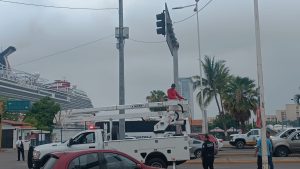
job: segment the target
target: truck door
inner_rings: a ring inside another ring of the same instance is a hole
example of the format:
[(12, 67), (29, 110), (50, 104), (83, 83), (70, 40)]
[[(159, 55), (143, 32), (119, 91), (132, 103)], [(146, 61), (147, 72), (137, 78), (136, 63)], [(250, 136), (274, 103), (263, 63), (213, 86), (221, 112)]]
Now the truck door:
[(85, 132), (80, 134), (73, 139), (71, 143), (69, 143), (69, 148), (72, 150), (78, 150), (89, 149), (93, 149), (98, 148), (95, 146), (97, 146), (95, 134), (97, 133), (93, 132)]
[(300, 152), (300, 132), (296, 132), (293, 136), (291, 136), (292, 138), (290, 140), (291, 151), (296, 152)]
[(251, 145), (255, 145), (256, 143), (257, 138), (258, 140), (259, 135), (259, 131), (257, 130), (253, 130), (249, 132), (248, 131), (247, 138), (247, 144)]

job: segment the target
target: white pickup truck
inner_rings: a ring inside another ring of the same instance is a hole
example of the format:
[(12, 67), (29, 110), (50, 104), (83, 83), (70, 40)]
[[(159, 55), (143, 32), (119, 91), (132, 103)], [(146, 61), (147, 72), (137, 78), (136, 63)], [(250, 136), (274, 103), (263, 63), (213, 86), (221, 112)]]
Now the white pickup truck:
[[(41, 159), (48, 153), (59, 151), (86, 150), (87, 149), (112, 149), (120, 151), (125, 153), (150, 166), (153, 166), (161, 168), (165, 168), (169, 165), (181, 164), (187, 160), (190, 160), (189, 143), (189, 136), (179, 136), (161, 137), (146, 139), (115, 140), (105, 141), (105, 136), (104, 131), (100, 129), (95, 130), (88, 130), (80, 132), (73, 137), (69, 140), (63, 143), (56, 143), (41, 145), (34, 148), (32, 155), (33, 167), (36, 168), (40, 168), (43, 160)], [(28, 159), (32, 159), (29, 156)]]
[(260, 137), (260, 129), (251, 129), (248, 133), (242, 134), (232, 134), (230, 135), (230, 139), (229, 143), (233, 146), (236, 146), (236, 148), (240, 149), (244, 148), (245, 145), (250, 146), (255, 146), (256, 144), (257, 139)]

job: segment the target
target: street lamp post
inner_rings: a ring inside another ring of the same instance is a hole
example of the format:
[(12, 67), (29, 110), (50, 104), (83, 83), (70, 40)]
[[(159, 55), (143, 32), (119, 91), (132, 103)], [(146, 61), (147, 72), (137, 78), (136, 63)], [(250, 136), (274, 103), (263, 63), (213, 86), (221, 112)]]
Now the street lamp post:
[(204, 133), (208, 133), (208, 127), (207, 112), (204, 106), (203, 105), (203, 101), (204, 97), (203, 92), (203, 85), (202, 78), (203, 80), (202, 73), (202, 60), (200, 48), (200, 39), (199, 22), (199, 15), (198, 4), (199, 0), (195, 0), (196, 3), (195, 4), (179, 7), (171, 8), (174, 9), (182, 9), (188, 7), (195, 6), (194, 11), (195, 13), (196, 11), (197, 27), (197, 32), (198, 50), (199, 61), (200, 77), (200, 93), (201, 91), (200, 100), (200, 107), (202, 114), (203, 121), (202, 124), (202, 132)]
[(265, 109), (264, 94), (263, 75), (262, 65), (261, 46), (260, 36), (259, 17), (258, 4), (258, 0), (254, 0), (254, 9), (255, 29), (256, 48), (257, 62), (257, 69), (258, 83), (260, 103), (259, 104), (259, 108), (261, 112), (261, 119), (262, 123), (261, 134), (261, 139), (262, 163), (262, 167), (263, 169), (267, 169), (268, 167), (268, 162), (266, 136), (266, 126)]

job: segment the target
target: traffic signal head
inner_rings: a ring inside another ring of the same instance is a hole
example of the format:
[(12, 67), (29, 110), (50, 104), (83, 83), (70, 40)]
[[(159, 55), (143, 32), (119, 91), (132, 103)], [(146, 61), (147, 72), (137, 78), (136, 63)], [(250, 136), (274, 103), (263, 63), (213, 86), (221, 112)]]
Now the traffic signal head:
[(157, 30), (156, 28), (157, 34), (165, 35), (166, 33), (165, 26), (166, 28), (165, 23), (165, 14), (163, 11), (161, 14), (157, 14), (156, 16), (157, 22), (156, 21)]

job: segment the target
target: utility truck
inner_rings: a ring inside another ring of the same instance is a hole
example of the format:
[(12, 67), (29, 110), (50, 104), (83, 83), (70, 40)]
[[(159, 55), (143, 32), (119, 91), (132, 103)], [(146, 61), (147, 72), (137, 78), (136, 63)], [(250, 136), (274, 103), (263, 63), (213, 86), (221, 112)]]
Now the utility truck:
[[(140, 104), (124, 105), (106, 107), (96, 108), (80, 109), (69, 111), (67, 118), (65, 118), (65, 122), (78, 122), (87, 121), (94, 122), (108, 120), (110, 124), (108, 130), (108, 125), (104, 125), (103, 129), (88, 130), (80, 132), (65, 142), (63, 143), (57, 143), (47, 144), (35, 147), (32, 154), (33, 164), (34, 168), (40, 168), (43, 164), (43, 157), (48, 153), (59, 151), (67, 151), (89, 149), (114, 149), (125, 153), (150, 166), (165, 168), (172, 164), (174, 169), (177, 163), (178, 164), (182, 163), (190, 159), (190, 155), (189, 148), (190, 148), (188, 135), (182, 135), (179, 129), (176, 134), (177, 135), (165, 137), (164, 132), (167, 127), (171, 125), (177, 125), (177, 127), (183, 124), (189, 115), (184, 109), (188, 103), (187, 101), (168, 101), (166, 102), (160, 102)], [(145, 118), (155, 117), (160, 119), (154, 127), (154, 132), (157, 137), (138, 139), (113, 140), (112, 125), (113, 120), (136, 118)], [(153, 107), (164, 107), (173, 106), (177, 104), (181, 111), (141, 112), (143, 110), (148, 110)], [(133, 109), (139, 112), (122, 114), (111, 114), (105, 115), (101, 112), (124, 110), (133, 110)]]

